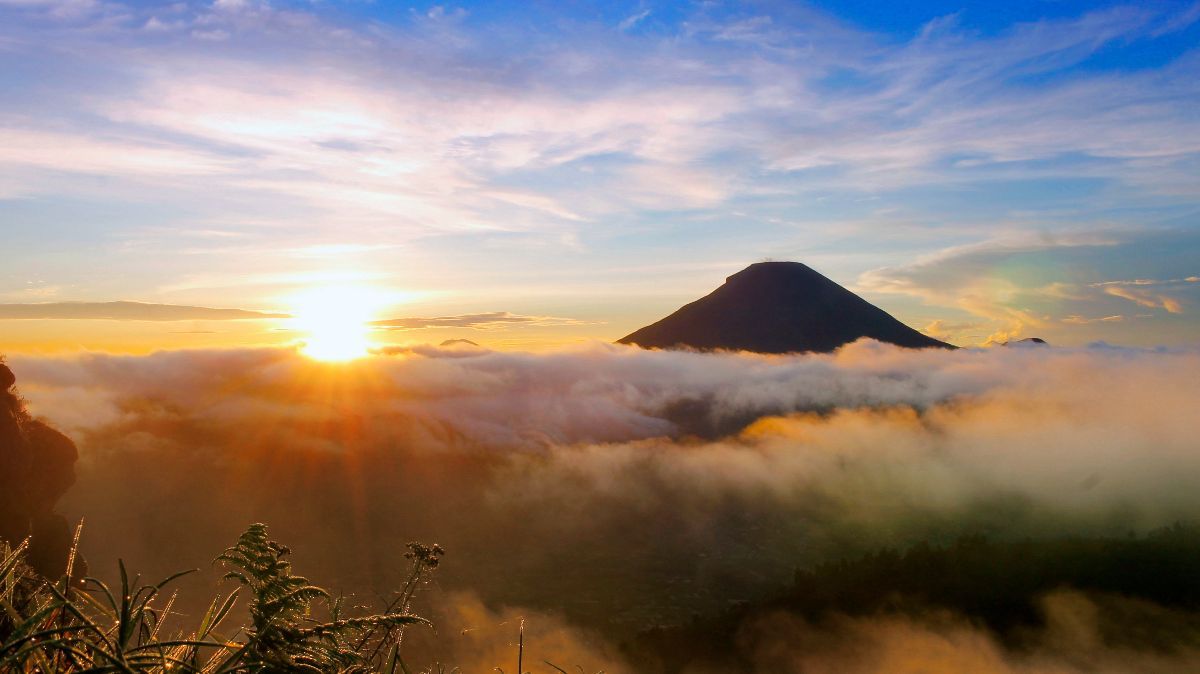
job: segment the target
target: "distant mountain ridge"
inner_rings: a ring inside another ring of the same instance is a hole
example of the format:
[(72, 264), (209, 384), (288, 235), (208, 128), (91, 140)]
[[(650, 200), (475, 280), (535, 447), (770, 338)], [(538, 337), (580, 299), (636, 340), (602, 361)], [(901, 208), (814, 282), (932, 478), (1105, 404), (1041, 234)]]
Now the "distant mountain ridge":
[(1012, 341), (1007, 341), (1000, 344), (1003, 346), (1031, 347), (1044, 346), (1049, 346), (1048, 342), (1041, 338), (1037, 337), (1031, 337)]
[(707, 296), (686, 305), (670, 315), (619, 340), (622, 344), (634, 344), (647, 348), (681, 348), (742, 350), (762, 353), (829, 352), (863, 337), (910, 348), (957, 348), (919, 332), (804, 264), (796, 262), (763, 262), (754, 264), (727, 278), (725, 283)]

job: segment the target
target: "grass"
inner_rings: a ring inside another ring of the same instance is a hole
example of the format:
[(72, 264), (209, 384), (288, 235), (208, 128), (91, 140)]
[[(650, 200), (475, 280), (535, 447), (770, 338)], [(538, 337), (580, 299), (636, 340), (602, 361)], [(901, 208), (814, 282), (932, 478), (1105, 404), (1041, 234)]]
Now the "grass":
[[(74, 545), (64, 577), (54, 580), (41, 577), (24, 563), (28, 540), (13, 547), (0, 541), (0, 673), (67, 673), (84, 672), (222, 674), (270, 672), (409, 673), (400, 655), (404, 629), (428, 621), (409, 612), (415, 593), (439, 563), (443, 549), (410, 542), (407, 556), (412, 568), (405, 585), (392, 602), (378, 613), (351, 613), (340, 599), (292, 572), (288, 548), (268, 538), (266, 525), (253, 524), (215, 560), (227, 570), (225, 577), (237, 586), (226, 595), (216, 596), (196, 627), (184, 631), (167, 626), (175, 596), (169, 589), (172, 583), (189, 572), (178, 573), (155, 584), (145, 584), (119, 563), (120, 587), (110, 587), (98, 579), (73, 579)], [(248, 603), (249, 624), (230, 629), (225, 625), (243, 596)]]

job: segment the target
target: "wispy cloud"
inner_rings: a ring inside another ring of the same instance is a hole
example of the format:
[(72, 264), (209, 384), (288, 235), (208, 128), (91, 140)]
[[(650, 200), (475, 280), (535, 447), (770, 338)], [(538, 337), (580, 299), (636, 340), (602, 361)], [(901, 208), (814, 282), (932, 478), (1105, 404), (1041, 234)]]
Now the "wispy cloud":
[(217, 308), (122, 301), (107, 302), (60, 302), (0, 304), (0, 320), (94, 320), (151, 321), (228, 320), (256, 320), (289, 318), (288, 314), (266, 312), (232, 308)]
[(623, 31), (627, 31), (629, 30), (648, 17), (651, 13), (651, 9), (644, 9), (629, 16), (623, 20), (618, 24), (618, 28)]
[(1106, 294), (1129, 300), (1141, 306), (1151, 308), (1161, 308), (1171, 313), (1177, 314), (1183, 311), (1181, 303), (1178, 299), (1159, 293), (1139, 288), (1122, 285), (1100, 284)]
[(515, 314), (508, 312), (488, 312), (484, 313), (429, 318), (411, 317), (395, 318), (371, 322), (373, 326), (390, 330), (410, 330), (430, 328), (463, 328), (479, 330), (499, 329), (513, 325), (536, 326), (584, 325), (588, 322), (575, 319), (547, 316), (534, 316)]
[(1077, 325), (1085, 325), (1101, 322), (1120, 322), (1126, 320), (1125, 315), (1113, 315), (1105, 316), (1094, 318), (1089, 318), (1078, 315), (1070, 315), (1062, 319), (1062, 322)]

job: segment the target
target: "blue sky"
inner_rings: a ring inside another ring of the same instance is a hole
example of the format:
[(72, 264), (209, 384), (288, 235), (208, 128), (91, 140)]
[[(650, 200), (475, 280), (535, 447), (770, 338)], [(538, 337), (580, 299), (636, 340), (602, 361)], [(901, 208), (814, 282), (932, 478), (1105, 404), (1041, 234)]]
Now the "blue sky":
[[(728, 274), (763, 258), (802, 260), (918, 327), (962, 345), (1036, 334), (1068, 345), (1100, 340), (1141, 345), (1195, 343), (1200, 305), (1200, 52), (1200, 5), (1193, 3), (873, 3), (552, 3), (218, 2), (126, 3), (97, 0), (0, 0), (0, 271), (0, 303), (137, 301), (284, 311), (297, 293), (319, 285), (373, 289), (383, 318), (512, 314), (530, 319), (472, 328), (480, 340), (515, 347), (617, 337), (714, 288)], [(115, 347), (121, 338), (164, 339), (161, 326), (127, 325), (102, 344), (78, 336), (101, 329), (66, 316), (33, 323), (0, 320), (11, 341), (63, 340), (86, 347)], [(266, 321), (256, 326), (196, 325), (170, 343), (200, 345), (281, 339)], [(438, 338), (420, 331), (387, 339)]]

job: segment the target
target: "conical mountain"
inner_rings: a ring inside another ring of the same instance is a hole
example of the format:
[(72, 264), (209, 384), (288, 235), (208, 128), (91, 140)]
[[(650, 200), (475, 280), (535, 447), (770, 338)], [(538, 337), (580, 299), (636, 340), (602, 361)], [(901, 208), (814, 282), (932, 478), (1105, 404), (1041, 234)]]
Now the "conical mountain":
[(688, 347), (705, 350), (719, 349), (742, 350), (764, 353), (828, 352), (863, 337), (911, 348), (956, 348), (912, 329), (882, 310), (805, 265), (794, 262), (764, 262), (754, 264), (727, 278), (725, 283), (707, 296), (686, 305), (662, 320), (640, 329), (617, 341), (649, 348)]

